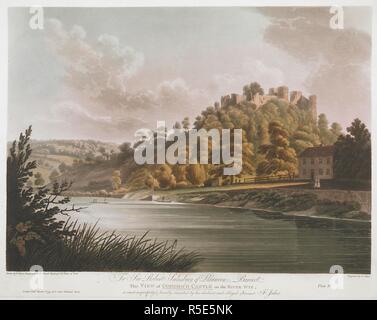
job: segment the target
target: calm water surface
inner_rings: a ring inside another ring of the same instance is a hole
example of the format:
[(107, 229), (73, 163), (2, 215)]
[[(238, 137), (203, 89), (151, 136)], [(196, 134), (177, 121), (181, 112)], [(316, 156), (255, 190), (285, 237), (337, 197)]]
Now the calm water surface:
[(371, 249), (370, 224), (362, 222), (346, 222), (296, 217), (292, 218), (279, 218), (261, 214), (252, 210), (240, 209), (218, 208), (209, 206), (186, 204), (160, 203), (141, 201), (131, 201), (120, 199), (107, 199), (108, 203), (93, 203), (93, 198), (72, 198), (72, 202), (78, 205), (88, 207), (74, 216), (84, 222), (97, 223), (102, 230), (116, 230), (121, 234), (132, 234), (141, 235), (149, 230), (149, 237), (165, 240), (178, 240), (178, 246), (197, 251), (204, 258), (194, 271), (207, 272), (238, 272), (327, 273), (332, 265), (341, 265), (346, 273), (370, 273), (370, 253)]

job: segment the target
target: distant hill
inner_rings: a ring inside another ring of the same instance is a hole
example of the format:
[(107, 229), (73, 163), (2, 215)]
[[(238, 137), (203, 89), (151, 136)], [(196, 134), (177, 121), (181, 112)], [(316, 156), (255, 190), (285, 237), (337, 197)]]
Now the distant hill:
[(118, 151), (118, 144), (91, 140), (31, 140), (31, 146), (35, 154), (54, 155), (58, 155), (71, 157), (84, 160), (87, 156), (92, 157), (101, 156), (107, 153), (116, 152)]
[[(34, 174), (40, 173), (44, 183), (50, 183), (50, 176), (53, 171), (56, 171), (58, 175), (61, 175), (66, 167), (78, 163), (91, 163), (101, 161), (109, 160), (112, 154), (116, 154), (118, 151), (118, 144), (91, 140), (32, 140), (31, 143), (32, 151), (31, 160), (37, 161), (37, 169), (34, 170)], [(8, 149), (11, 145), (11, 142), (8, 142)], [(36, 180), (32, 178), (31, 181)]]

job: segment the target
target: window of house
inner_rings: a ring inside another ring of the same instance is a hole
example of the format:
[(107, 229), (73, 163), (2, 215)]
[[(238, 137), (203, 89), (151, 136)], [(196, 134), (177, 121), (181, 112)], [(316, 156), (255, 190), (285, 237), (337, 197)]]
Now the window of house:
[(311, 164), (314, 164), (314, 158), (311, 159)]
[(306, 170), (304, 168), (302, 172), (304, 176), (305, 174), (306, 176)]
[(326, 169), (326, 175), (330, 175), (330, 169)]
[(319, 158), (319, 164), (322, 164), (322, 158)]
[(306, 163), (306, 159), (304, 157), (302, 161), (303, 165), (307, 164)]
[(327, 159), (327, 164), (330, 164), (331, 160), (331, 158), (329, 156)]
[(319, 169), (319, 175), (323, 175), (323, 169)]

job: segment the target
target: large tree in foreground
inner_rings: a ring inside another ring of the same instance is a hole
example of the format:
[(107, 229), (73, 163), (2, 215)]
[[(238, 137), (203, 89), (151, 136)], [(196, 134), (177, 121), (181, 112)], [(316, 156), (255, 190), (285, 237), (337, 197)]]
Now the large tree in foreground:
[(68, 211), (79, 211), (73, 207), (69, 208), (62, 208), (61, 206), (69, 202), (69, 198), (62, 197), (62, 193), (70, 188), (70, 184), (65, 182), (61, 184), (55, 182), (50, 190), (45, 187), (41, 187), (35, 190), (26, 184), (33, 175), (32, 170), (36, 168), (36, 161), (29, 161), (32, 150), (30, 146), (31, 126), (23, 133), (21, 133), (18, 142), (14, 141), (10, 149), (7, 161), (7, 270), (23, 270), (28, 267), (24, 263), (29, 255), (43, 245), (59, 241), (65, 236), (69, 235), (64, 228), (64, 222), (56, 218), (60, 214), (67, 214)]
[(371, 138), (370, 133), (364, 124), (359, 119), (355, 119), (347, 130), (348, 134), (340, 136), (334, 146), (334, 174), (337, 179), (364, 179), (371, 180)]
[(260, 146), (259, 151), (261, 154), (265, 156), (265, 160), (264, 160), (258, 165), (257, 172), (260, 175), (266, 174), (270, 175), (279, 174), (287, 174), (292, 177), (293, 177), (297, 169), (297, 160), (296, 153), (294, 149), (290, 147), (288, 137), (290, 136), (281, 123), (277, 121), (272, 121), (269, 125), (270, 144), (265, 144)]

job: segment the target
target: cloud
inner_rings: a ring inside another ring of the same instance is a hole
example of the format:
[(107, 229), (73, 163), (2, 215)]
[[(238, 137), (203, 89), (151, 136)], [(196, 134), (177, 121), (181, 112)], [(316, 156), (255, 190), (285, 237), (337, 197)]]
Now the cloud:
[[(264, 45), (257, 49), (245, 59), (239, 63), (239, 68), (236, 70), (229, 70), (224, 73), (218, 73), (213, 76), (207, 89), (218, 99), (222, 95), (230, 93), (241, 93), (244, 85), (248, 84), (255, 81), (261, 84), (262, 87), (267, 90), (271, 87), (275, 87), (281, 85), (288, 85), (292, 88), (297, 88), (302, 81), (302, 77), (301, 73), (303, 69), (301, 65), (291, 59), (283, 53), (284, 57), (285, 58), (277, 60), (276, 57), (276, 52), (271, 52), (271, 47)], [(292, 75), (292, 68), (296, 71), (293, 78)], [(285, 60), (285, 65), (281, 64), (281, 60)], [(264, 57), (260, 54), (263, 53)]]
[[(210, 100), (207, 94), (202, 90), (194, 88), (189, 87), (185, 80), (181, 78), (177, 78), (169, 81), (164, 81), (158, 85), (156, 92), (159, 108), (165, 112), (170, 113), (175, 113), (179, 110), (184, 113), (182, 117), (190, 114), (194, 110), (200, 111), (205, 107), (202, 102)], [(175, 119), (178, 120), (183, 120), (181, 119)]]
[(57, 60), (62, 64), (64, 71), (64, 83), (70, 90), (65, 99), (57, 102), (52, 115), (59, 122), (63, 122), (81, 133), (89, 135), (93, 132), (104, 137), (122, 137), (130, 139), (136, 130), (145, 127), (154, 128), (157, 120), (164, 120), (171, 124), (191, 113), (193, 109), (201, 110), (203, 106), (200, 102), (208, 98), (203, 91), (190, 88), (184, 79), (180, 78), (163, 81), (152, 90), (140, 90), (132, 93), (127, 89), (127, 84), (143, 65), (145, 56), (131, 47), (122, 45), (119, 39), (112, 35), (102, 34), (93, 43), (88, 40), (87, 33), (83, 27), (75, 25), (68, 31), (58, 19), (49, 19), (46, 26), (47, 34), (46, 40)]
[(51, 109), (51, 114), (47, 117), (43, 116), (38, 119), (38, 121), (42, 122), (44, 127), (48, 128), (49, 130), (54, 131), (58, 128), (63, 128), (67, 135), (69, 136), (68, 132), (71, 132), (71, 138), (84, 138), (91, 137), (92, 139), (114, 141), (122, 142), (129, 139), (129, 132), (132, 131), (134, 132), (138, 129), (147, 125), (144, 119), (130, 116), (122, 118), (116, 118), (112, 116), (97, 116), (91, 113), (75, 101), (66, 100), (54, 105)]
[(101, 34), (93, 44), (89, 42), (86, 36), (86, 32), (83, 27), (76, 25), (67, 31), (59, 20), (55, 19), (49, 19), (46, 26), (47, 34), (47, 40), (64, 65), (65, 75), (64, 79), (66, 84), (78, 93), (82, 94), (84, 98), (90, 98), (96, 104), (105, 104), (107, 107), (115, 110), (127, 107), (125, 102), (127, 94), (126, 87), (127, 82), (131, 76), (135, 74), (140, 67), (142, 67), (144, 60), (143, 54), (130, 47), (121, 45), (119, 39), (113, 35)]
[(341, 110), (347, 124), (355, 117), (359, 116), (365, 121), (369, 122), (370, 104), (370, 74), (366, 71), (370, 70), (371, 42), (370, 35), (361, 28), (357, 30), (354, 23), (347, 24), (347, 17), (351, 17), (353, 22), (355, 16), (362, 20), (368, 20), (370, 16), (355, 8), (351, 10), (345, 10), (345, 28), (334, 30), (329, 27), (329, 21), (332, 15), (327, 7), (313, 8), (260, 8), (259, 11), (270, 19), (270, 23), (264, 32), (264, 40), (268, 43), (287, 53), (302, 63), (307, 65), (311, 70), (305, 80), (306, 89), (318, 95), (319, 107), (331, 117), (335, 119), (339, 118), (339, 111)]

